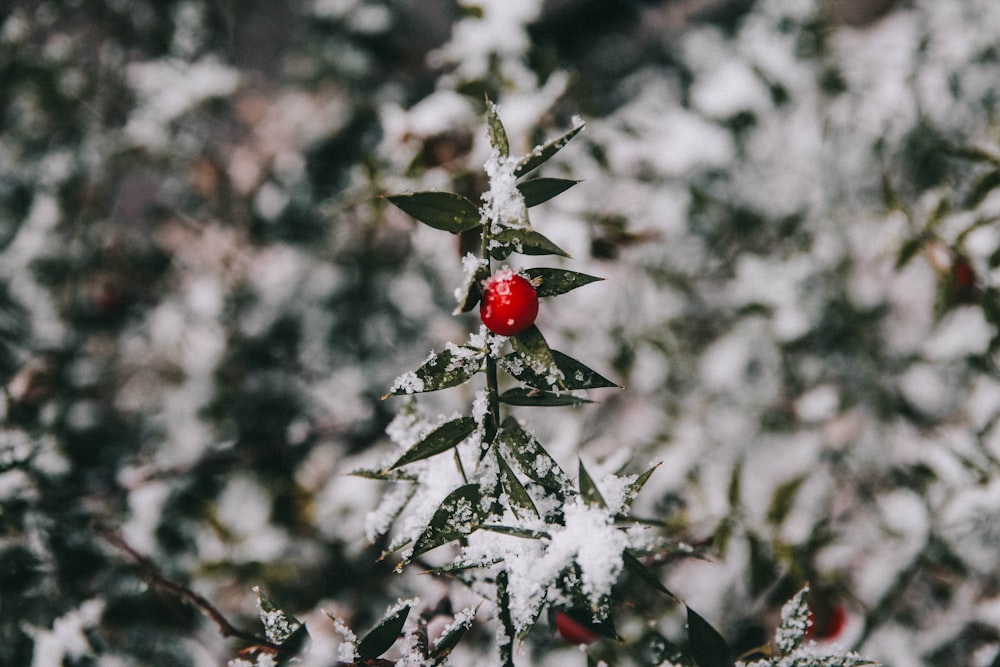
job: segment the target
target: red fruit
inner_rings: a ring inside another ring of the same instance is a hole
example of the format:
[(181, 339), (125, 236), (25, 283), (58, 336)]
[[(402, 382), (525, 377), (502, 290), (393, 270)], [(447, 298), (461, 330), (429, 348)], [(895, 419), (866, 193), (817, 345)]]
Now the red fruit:
[(846, 611), (842, 605), (836, 604), (829, 608), (826, 612), (817, 617), (811, 609), (808, 616), (810, 623), (805, 636), (807, 640), (826, 641), (836, 639), (841, 633), (846, 625), (847, 617)]
[(511, 336), (522, 332), (532, 325), (538, 313), (538, 297), (535, 289), (530, 282), (510, 269), (502, 269), (486, 280), (484, 284), (484, 291), (480, 307), (480, 316), (482, 321), (490, 331), (503, 336)]
[(563, 611), (555, 611), (555, 623), (556, 629), (560, 636), (570, 644), (579, 645), (591, 644), (602, 636), (595, 630), (587, 625), (576, 620)]

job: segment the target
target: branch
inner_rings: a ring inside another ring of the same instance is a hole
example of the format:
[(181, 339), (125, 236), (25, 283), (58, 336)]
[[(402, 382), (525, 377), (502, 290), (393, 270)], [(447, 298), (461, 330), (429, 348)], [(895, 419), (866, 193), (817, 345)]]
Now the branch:
[(192, 604), (217, 625), (221, 635), (226, 638), (234, 637), (253, 644), (256, 648), (271, 652), (287, 654), (290, 650), (255, 634), (238, 628), (228, 621), (219, 610), (202, 595), (179, 583), (168, 578), (152, 560), (136, 551), (118, 532), (106, 527), (98, 527), (97, 532), (106, 542), (124, 554), (138, 566), (142, 577), (151, 584), (170, 593), (175, 596)]

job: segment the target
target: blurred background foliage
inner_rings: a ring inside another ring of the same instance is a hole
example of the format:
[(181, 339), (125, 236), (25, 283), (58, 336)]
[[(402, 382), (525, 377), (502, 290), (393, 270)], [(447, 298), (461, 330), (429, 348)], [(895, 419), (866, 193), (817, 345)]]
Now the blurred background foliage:
[[(841, 603), (850, 613), (843, 643), (892, 665), (996, 665), (1000, 651), (996, 569), (1000, 395), (997, 278), (1000, 250), (996, 111), (1000, 9), (990, 0), (953, 2), (870, 0), (517, 0), (476, 3), (445, 0), (136, 0), (15, 0), (0, 12), (0, 659), (2, 665), (217, 665), (241, 648), (163, 580), (197, 592), (240, 628), (256, 627), (255, 585), (306, 622), (317, 641), (333, 631), (321, 608), (366, 628), (397, 598), (420, 593), (430, 616), (464, 600), (444, 582), (394, 572), (365, 537), (365, 514), (378, 506), (381, 486), (346, 474), (391, 456), (382, 433), (399, 405), (380, 399), (397, 375), (477, 325), (474, 316), (452, 317), (463, 239), (444, 244), (379, 199), (384, 193), (439, 188), (477, 197), (482, 188), (484, 93), (496, 101), (520, 152), (583, 116), (589, 127), (551, 170), (586, 182), (538, 212), (534, 223), (575, 258), (574, 269), (608, 277), (541, 313), (547, 335), (627, 388), (594, 406), (561, 409), (537, 429), (560, 461), (580, 455), (598, 472), (663, 460), (636, 506), (681, 538), (711, 545), (712, 563), (662, 563), (662, 577), (745, 651), (769, 637), (780, 604), (808, 579), (822, 606)], [(599, 644), (591, 653), (614, 664), (663, 664), (680, 617), (652, 602), (618, 625), (626, 644)], [(524, 664), (562, 664), (582, 658), (541, 631), (522, 650)], [(457, 650), (455, 664), (473, 664), (492, 640), (484, 630)]]

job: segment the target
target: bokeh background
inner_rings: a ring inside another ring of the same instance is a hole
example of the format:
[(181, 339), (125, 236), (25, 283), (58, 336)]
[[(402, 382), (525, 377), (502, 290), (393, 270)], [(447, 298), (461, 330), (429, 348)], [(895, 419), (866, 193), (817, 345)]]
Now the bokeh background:
[[(848, 622), (836, 641), (893, 666), (1000, 665), (1000, 400), (999, 197), (1000, 4), (992, 0), (294, 0), (12, 0), (0, 12), (0, 664), (15, 666), (222, 665), (244, 647), (155, 575), (202, 595), (236, 626), (258, 631), (255, 587), (306, 622), (319, 650), (336, 639), (327, 611), (363, 630), (399, 598), (419, 596), (428, 609), (466, 602), (452, 585), (380, 562), (368, 520), (390, 488), (347, 474), (393, 457), (384, 431), (401, 402), (379, 400), (397, 376), (479, 326), (475, 314), (452, 316), (463, 254), (458, 239), (417, 225), (379, 195), (441, 188), (479, 199), (486, 155), (485, 94), (498, 104), (516, 153), (564, 132), (579, 115), (587, 129), (545, 167), (545, 174), (584, 182), (533, 212), (533, 223), (574, 258), (539, 261), (607, 278), (546, 303), (538, 321), (551, 342), (624, 386), (583, 407), (523, 413), (550, 452), (570, 469), (579, 455), (597, 476), (630, 463), (663, 462), (638, 499), (635, 513), (664, 522), (677, 538), (709, 546), (710, 559), (663, 562), (661, 578), (744, 651), (767, 641), (782, 603), (808, 580), (818, 607), (842, 605)], [(591, 650), (612, 664), (659, 665), (682, 629), (678, 611), (652, 601), (618, 629), (628, 641)], [(520, 649), (519, 665), (583, 665), (586, 658), (540, 628)], [(454, 665), (490, 661), (492, 632), (485, 618), (455, 654)], [(434, 410), (462, 409), (470, 393), (427, 396)]]

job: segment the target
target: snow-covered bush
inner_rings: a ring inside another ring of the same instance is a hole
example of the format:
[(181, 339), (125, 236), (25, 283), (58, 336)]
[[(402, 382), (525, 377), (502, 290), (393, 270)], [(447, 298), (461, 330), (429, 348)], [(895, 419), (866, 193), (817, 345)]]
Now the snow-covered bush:
[[(586, 127), (545, 166), (544, 177), (582, 182), (530, 212), (533, 225), (573, 260), (548, 256), (544, 267), (606, 278), (543, 301), (536, 323), (547, 341), (623, 387), (589, 391), (590, 405), (512, 408), (520, 423), (572, 479), (563, 520), (605, 537), (599, 549), (569, 538), (557, 543), (588, 564), (586, 591), (621, 593), (630, 603), (612, 606), (617, 636), (577, 648), (543, 630), (569, 621), (545, 614), (514, 652), (517, 665), (684, 663), (685, 624), (726, 640), (730, 659), (788, 664), (809, 653), (798, 594), (808, 582), (817, 651), (847, 658), (843, 648), (891, 665), (990, 665), (1000, 653), (995, 578), (998, 419), (998, 147), (996, 127), (999, 7), (994, 1), (735, 0), (595, 3), (579, 0), (312, 0), (302, 3), (14, 0), (0, 21), (0, 664), (209, 665), (287, 660), (278, 646), (310, 636), (300, 659), (326, 664), (386, 650), (416, 656), (449, 626), (451, 664), (479, 664), (495, 657), (496, 564), (467, 574), (472, 587), (418, 571), (448, 564), (446, 544), (396, 572), (400, 552), (378, 557), (426, 528), (460, 474), (447, 453), (401, 466), (389, 476), (431, 478), (393, 523), (415, 485), (353, 476), (393, 464), (418, 432), (485, 411), (475, 382), (418, 397), (380, 400), (399, 374), (454, 340), (479, 345), (475, 314), (451, 316), (453, 287), (475, 276), (476, 239), (419, 225), (382, 195), (454, 191), (478, 206), (489, 185), (485, 95), (500, 104), (511, 156), (523, 155), (586, 117)], [(645, 551), (580, 498), (580, 461), (608, 505), (621, 499), (619, 476), (655, 470), (632, 500), (630, 516), (673, 550)], [(559, 586), (534, 595), (522, 588), (555, 562), (553, 534), (531, 541), (535, 576), (507, 583), (512, 626), (559, 599)], [(464, 541), (481, 556), (512, 535), (479, 529)], [(507, 491), (508, 530), (529, 524)], [(627, 545), (643, 569), (604, 557)], [(467, 476), (479, 461), (460, 444)], [(695, 621), (659, 585), (693, 606)]]

